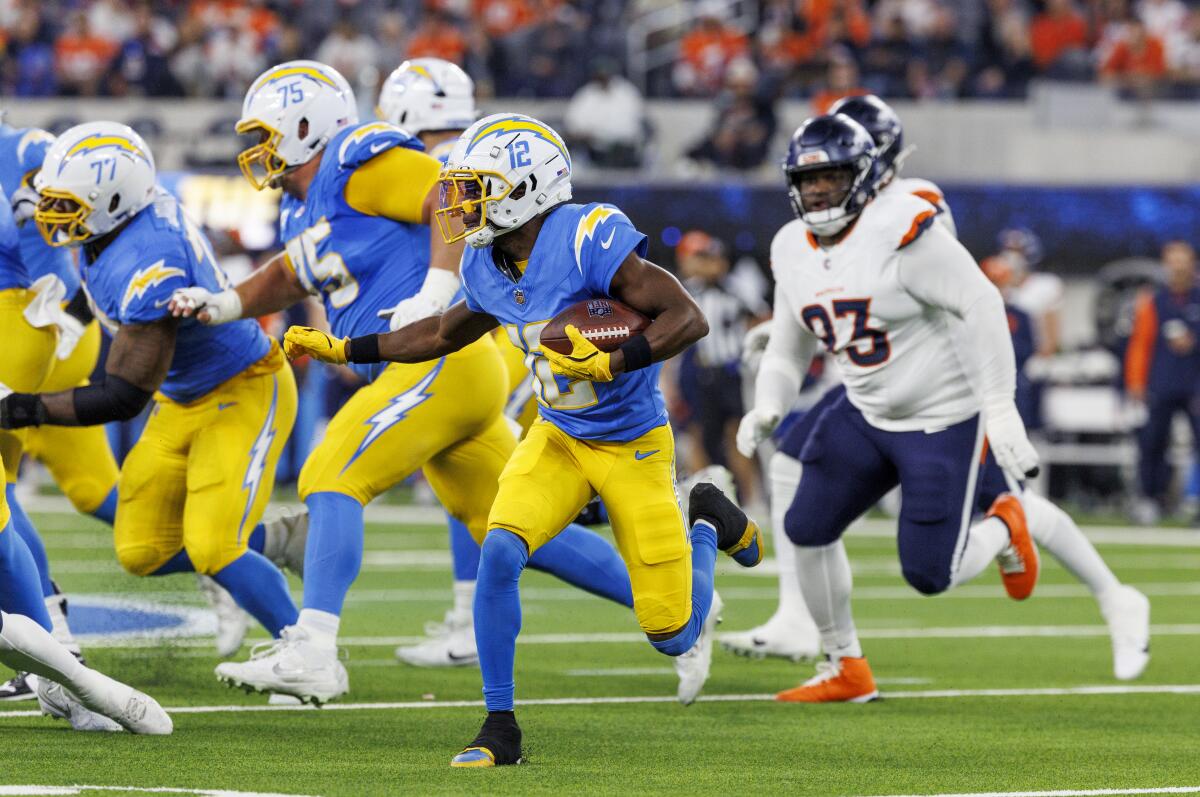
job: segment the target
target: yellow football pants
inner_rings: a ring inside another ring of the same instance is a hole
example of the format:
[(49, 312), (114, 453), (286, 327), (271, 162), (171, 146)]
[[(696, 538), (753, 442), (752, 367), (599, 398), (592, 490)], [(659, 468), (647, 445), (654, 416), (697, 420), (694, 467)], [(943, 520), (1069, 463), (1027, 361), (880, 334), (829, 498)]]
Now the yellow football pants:
[[(11, 513), (7, 501), (6, 490), (0, 490), (0, 533), (2, 533), (8, 526), (11, 517)], [(3, 467), (3, 457), (0, 455), (0, 467)]]
[(524, 434), (532, 425), (538, 415), (538, 406), (532, 384), (533, 377), (525, 363), (526, 354), (522, 349), (511, 342), (503, 327), (495, 331), (494, 337), (504, 362), (508, 383), (507, 395), (508, 399), (505, 410), (506, 415), (516, 421)]
[(582, 440), (571, 436), (541, 418), (529, 430), (504, 469), (487, 526), (506, 529), (524, 539), (531, 554), (565, 527), (594, 495), (599, 494), (608, 510), (617, 546), (629, 570), (637, 620), (647, 634), (667, 634), (682, 628), (691, 617), (691, 570), (690, 545), (676, 491), (673, 434), (669, 425), (660, 426), (627, 443)]
[(276, 345), (265, 358), (195, 402), (179, 405), (160, 394), (143, 434), (124, 462), (119, 481), (119, 500), (114, 535), (117, 558), (125, 569), (137, 575), (150, 575), (185, 547), (197, 573), (215, 574), (245, 553), (251, 531), (259, 522), (273, 490), (277, 462), (294, 422), (297, 402), (296, 380)]
[[(79, 512), (89, 514), (98, 509), (117, 483), (118, 468), (103, 426), (71, 427), (49, 425), (24, 430), (24, 452), (44, 464), (60, 488)], [(68, 360), (54, 360), (50, 372), (40, 390), (47, 393), (63, 391), (86, 385), (98, 359), (101, 334), (98, 322), (92, 321)]]
[[(0, 358), (0, 383), (17, 392), (31, 393), (40, 392), (54, 362), (57, 335), (53, 328), (36, 328), (29, 325), (22, 313), (35, 295), (26, 289), (7, 289), (0, 292), (0, 337), (4, 350)], [(0, 431), (0, 457), (4, 462), (7, 482), (12, 483), (16, 481), (27, 430)]]
[(486, 336), (457, 352), (434, 362), (389, 365), (374, 382), (360, 389), (334, 416), (321, 443), (310, 453), (299, 478), (300, 498), (324, 491), (348, 495), (364, 505), (421, 467), (438, 500), (450, 514), (464, 523), (478, 542), (487, 532), (487, 516), (496, 492), (497, 479), (517, 442), (502, 415), (506, 382), (504, 367), (493, 341)]

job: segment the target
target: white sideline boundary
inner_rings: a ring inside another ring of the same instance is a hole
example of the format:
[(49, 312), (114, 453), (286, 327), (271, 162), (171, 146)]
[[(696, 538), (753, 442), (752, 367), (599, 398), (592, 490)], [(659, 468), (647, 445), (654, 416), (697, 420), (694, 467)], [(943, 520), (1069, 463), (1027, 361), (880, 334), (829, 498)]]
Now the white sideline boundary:
[[(1025, 637), (1108, 637), (1109, 633), (1106, 626), (1002, 626), (906, 628), (859, 628), (858, 635), (861, 639), (882, 640), (911, 639), (967, 639)], [(566, 633), (522, 634), (516, 642), (520, 645), (590, 644), (601, 643), (645, 643), (645, 636), (637, 632), (598, 632), (594, 633)], [(139, 638), (117, 639), (100, 636), (76, 635), (88, 648), (105, 649), (157, 647), (209, 647), (213, 644), (210, 638), (200, 638), (165, 641), (157, 638)], [(426, 640), (424, 636), (348, 636), (339, 638), (339, 645), (364, 647), (410, 645)], [(1151, 636), (1200, 636), (1200, 624), (1152, 625)], [(266, 640), (265, 636), (246, 639), (247, 645)]]
[[(1181, 684), (1177, 685), (1104, 685), (1048, 688), (881, 691), (881, 697), (888, 700), (910, 700), (986, 698), (1100, 696), (1147, 695), (1200, 695), (1200, 684)], [(482, 700), (442, 701), (424, 701), (357, 703), (332, 703), (320, 708), (304, 705), (229, 705), (164, 707), (173, 714), (257, 713), (287, 711), (343, 711), (484, 708)], [(571, 706), (657, 704), (677, 703), (677, 697), (665, 695), (551, 698), (516, 700), (518, 706)], [(730, 694), (701, 696), (697, 701), (709, 703), (732, 703), (775, 702), (773, 693), (758, 694)], [(20, 710), (16, 711), (0, 711), (0, 719), (25, 718), (42, 716), (39, 710)]]
[(891, 795), (886, 797), (1117, 797), (1123, 795), (1171, 795), (1200, 793), (1200, 786), (1180, 786), (1182, 787), (1114, 788), (1076, 790), (1026, 791), (917, 795)]

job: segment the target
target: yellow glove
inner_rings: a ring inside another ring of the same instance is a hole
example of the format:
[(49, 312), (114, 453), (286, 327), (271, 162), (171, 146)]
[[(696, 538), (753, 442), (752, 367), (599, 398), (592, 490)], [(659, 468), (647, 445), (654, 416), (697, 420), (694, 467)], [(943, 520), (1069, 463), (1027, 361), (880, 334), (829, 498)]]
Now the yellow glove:
[(610, 354), (599, 350), (596, 346), (584, 337), (574, 325), (567, 325), (564, 330), (574, 347), (569, 355), (563, 355), (542, 346), (541, 351), (548, 360), (552, 371), (573, 380), (583, 380), (595, 382), (608, 382), (614, 379), (610, 363)]
[(347, 364), (346, 348), (349, 338), (337, 339), (322, 331), (310, 327), (292, 326), (286, 332), (284, 338), (284, 351), (289, 360), (294, 360), (307, 355), (324, 362), (334, 364)]

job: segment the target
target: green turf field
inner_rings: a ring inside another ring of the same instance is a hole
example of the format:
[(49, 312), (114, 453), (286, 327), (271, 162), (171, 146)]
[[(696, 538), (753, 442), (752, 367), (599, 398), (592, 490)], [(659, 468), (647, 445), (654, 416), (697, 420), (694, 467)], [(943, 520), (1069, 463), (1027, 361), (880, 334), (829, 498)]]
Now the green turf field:
[[(365, 567), (348, 604), (342, 631), (348, 644), (351, 696), (341, 708), (266, 711), (264, 698), (230, 690), (216, 683), (211, 639), (184, 639), (147, 648), (96, 642), (86, 650), (95, 665), (151, 693), (175, 713), (176, 731), (169, 739), (71, 733), (64, 723), (26, 714), (33, 704), (0, 704), (0, 794), (69, 793), (5, 789), (5, 784), (91, 785), (324, 795), (489, 793), (895, 795), (1131, 790), (1200, 787), (1200, 535), (1186, 531), (1148, 533), (1143, 544), (1130, 545), (1134, 531), (1112, 532), (1100, 549), (1122, 578), (1149, 593), (1153, 604), (1154, 658), (1145, 677), (1133, 686), (1112, 681), (1108, 641), (1094, 602), (1057, 565), (1047, 562), (1038, 593), (1024, 605), (1010, 602), (992, 572), (950, 596), (923, 599), (901, 580), (886, 522), (874, 521), (848, 538), (856, 576), (856, 614), (867, 652), (886, 699), (864, 706), (774, 705), (768, 696), (811, 675), (812, 666), (776, 661), (748, 661), (717, 650), (705, 701), (685, 709), (672, 701), (676, 683), (670, 661), (641, 640), (631, 615), (534, 572), (524, 579), (524, 631), (517, 662), (518, 698), (536, 702), (519, 710), (530, 764), (501, 770), (451, 770), (448, 758), (473, 737), (482, 718), (478, 670), (415, 670), (396, 663), (391, 652), (449, 606), (449, 575), (444, 528), (434, 524), (373, 523), (368, 529)], [(72, 514), (42, 511), (33, 516), (46, 538), (57, 580), (71, 593), (201, 605), (190, 575), (138, 580), (118, 570), (104, 526)], [(775, 606), (775, 582), (767, 567), (753, 576), (722, 562), (716, 582), (726, 601), (723, 629), (743, 629), (766, 618)]]

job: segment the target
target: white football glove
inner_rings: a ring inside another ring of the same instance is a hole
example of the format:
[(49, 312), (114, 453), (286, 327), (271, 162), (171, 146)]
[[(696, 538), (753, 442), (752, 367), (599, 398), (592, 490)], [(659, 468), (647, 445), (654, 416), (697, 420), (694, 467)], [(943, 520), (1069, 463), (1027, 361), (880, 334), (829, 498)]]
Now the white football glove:
[(747, 331), (743, 339), (741, 357), (741, 363), (751, 373), (757, 372), (768, 343), (772, 327), (772, 321), (767, 321), (753, 327)]
[(1024, 424), (1013, 402), (1009, 401), (1002, 403), (988, 406), (985, 412), (985, 429), (990, 450), (1002, 470), (1017, 482), (1038, 475), (1039, 456), (1028, 438)]
[(38, 192), (30, 185), (23, 183), (13, 194), (10, 199), (13, 217), (17, 226), (22, 227), (33, 218), (40, 199)]
[(739, 452), (747, 458), (752, 457), (760, 444), (769, 438), (781, 421), (781, 414), (774, 411), (761, 410), (756, 408), (749, 411), (741, 420), (736, 435), (736, 446)]
[(74, 351), (85, 331), (84, 324), (63, 310), (66, 288), (63, 282), (55, 275), (47, 274), (38, 279), (29, 287), (34, 296), (24, 309), (23, 314), (27, 322), (36, 329), (54, 327), (57, 332), (56, 357), (59, 361), (68, 359)]
[(188, 287), (175, 290), (169, 301), (169, 308), (175, 317), (195, 317), (204, 324), (212, 326), (226, 323), (240, 319), (242, 315), (242, 302), (236, 290), (228, 289), (215, 293), (199, 287)]
[(454, 272), (438, 268), (430, 268), (420, 291), (393, 307), (380, 310), (377, 316), (389, 319), (389, 330), (394, 331), (421, 319), (440, 314), (446, 310), (459, 288), (459, 276)]

